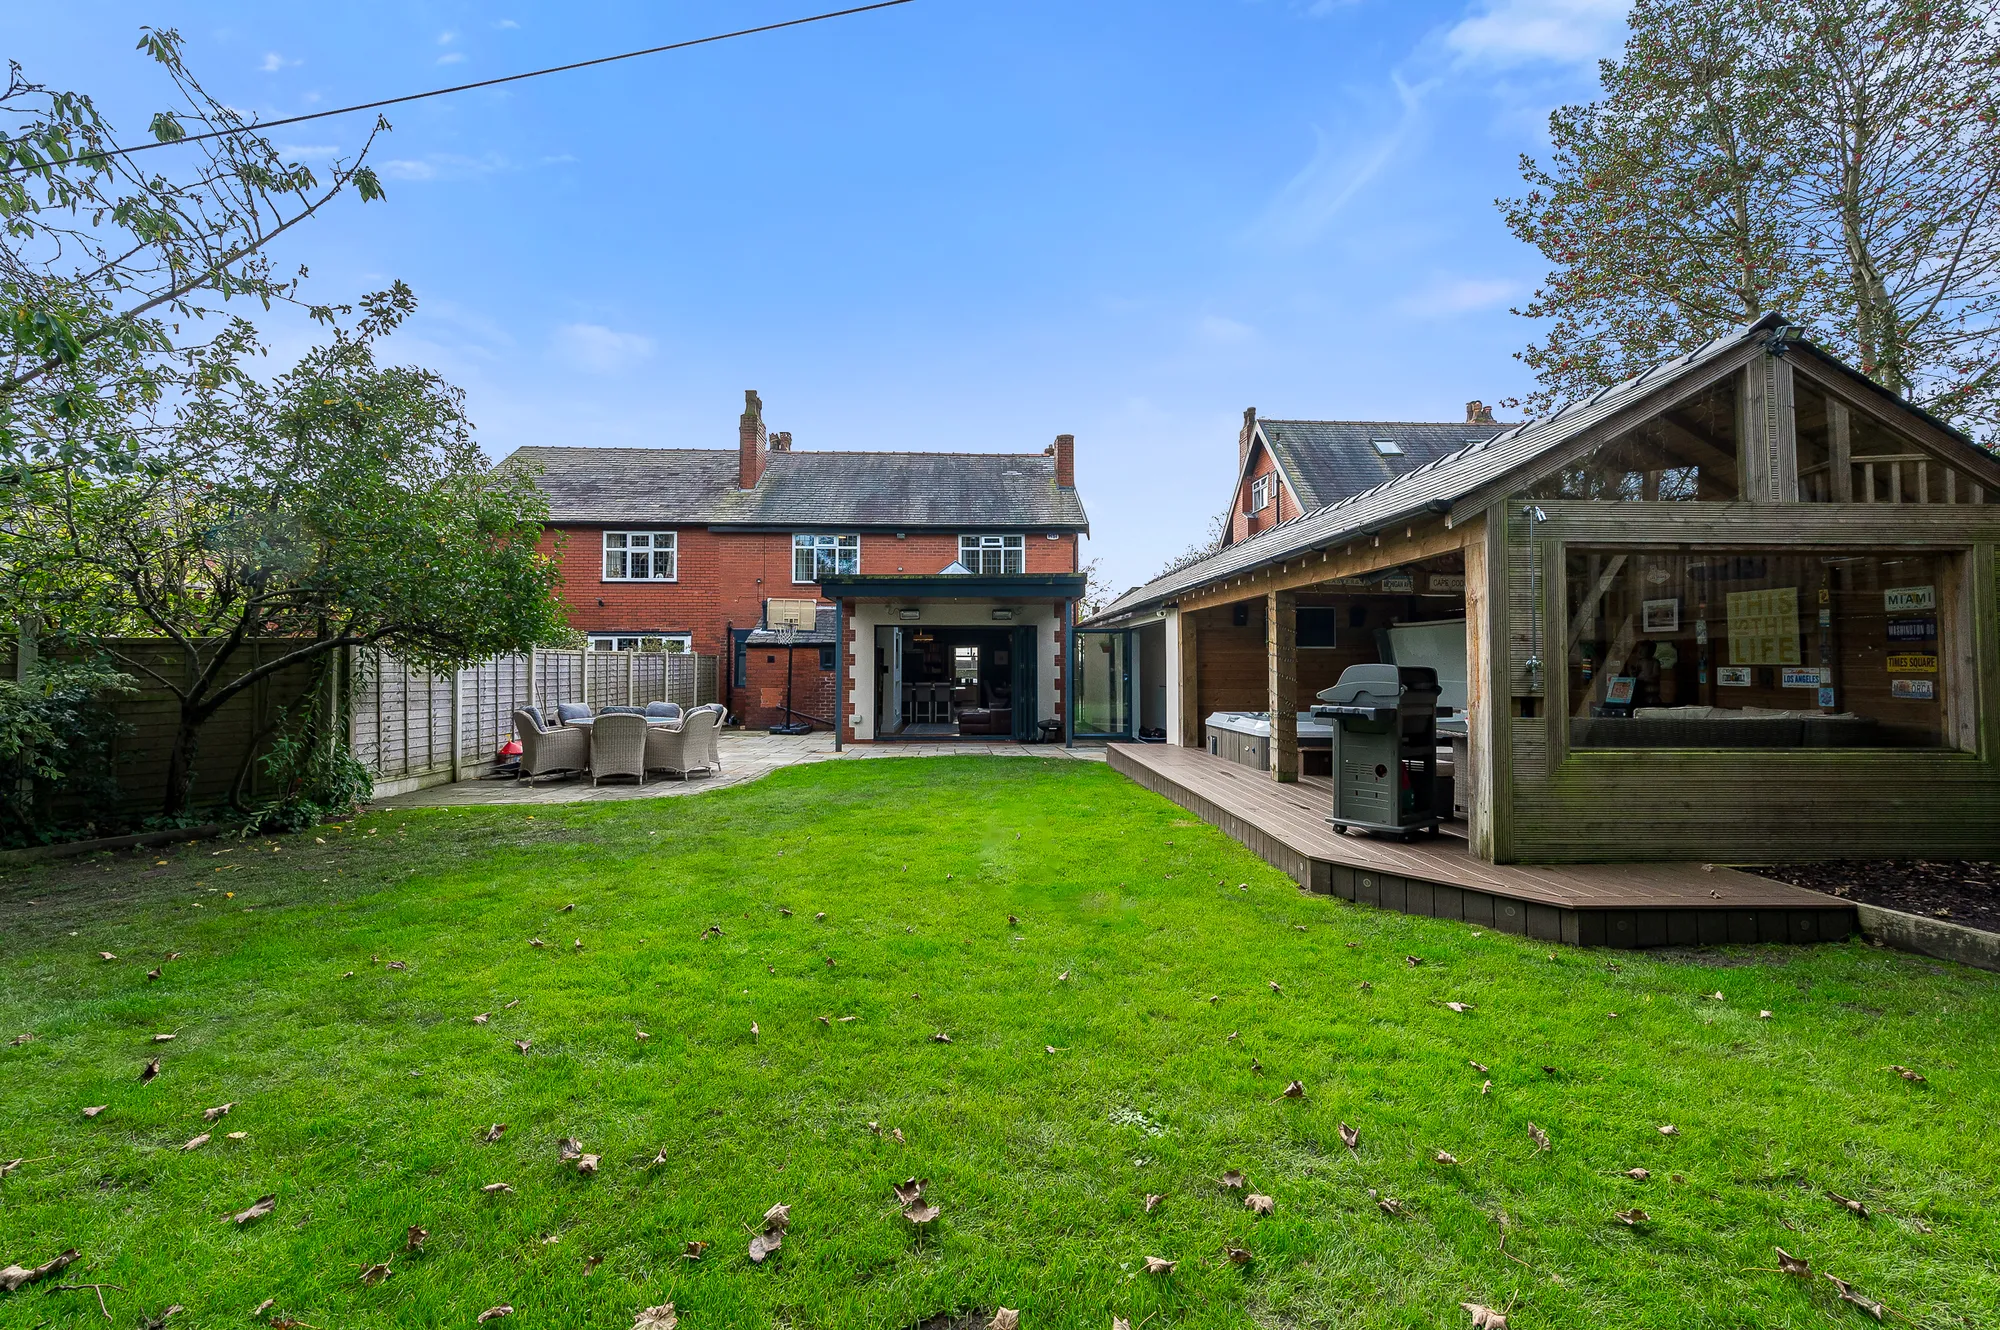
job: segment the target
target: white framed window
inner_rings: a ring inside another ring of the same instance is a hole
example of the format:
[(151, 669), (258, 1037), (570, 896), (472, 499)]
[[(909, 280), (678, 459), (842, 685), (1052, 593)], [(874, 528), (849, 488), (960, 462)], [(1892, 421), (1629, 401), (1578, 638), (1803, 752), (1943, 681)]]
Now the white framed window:
[(691, 651), (691, 634), (588, 634), (588, 649), (597, 652), (650, 652), (685, 653)]
[(1025, 572), (1024, 536), (1018, 535), (961, 535), (959, 542), (959, 562), (972, 574), (1017, 574)]
[(1271, 499), (1271, 474), (1267, 473), (1253, 479), (1251, 487), (1251, 513), (1259, 512), (1269, 506)]
[(677, 533), (670, 531), (605, 531), (603, 535), (603, 581), (677, 580)]
[(798, 584), (814, 583), (824, 576), (858, 573), (860, 548), (859, 535), (795, 534), (793, 538), (793, 583)]

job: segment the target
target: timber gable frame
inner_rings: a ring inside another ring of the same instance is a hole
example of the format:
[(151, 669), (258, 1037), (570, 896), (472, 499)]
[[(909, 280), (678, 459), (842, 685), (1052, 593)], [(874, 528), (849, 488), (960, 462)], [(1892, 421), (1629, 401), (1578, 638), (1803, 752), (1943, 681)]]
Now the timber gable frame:
[[(1161, 610), (1180, 619), (1168, 638), (1179, 676), (1178, 742), (1199, 745), (1202, 715), (1218, 692), (1206, 670), (1211, 630), (1246, 603), (1266, 624), (1292, 597), (1441, 556), (1463, 557), (1473, 741), (1463, 780), (1475, 791), (1467, 828), (1476, 855), (1495, 862), (1630, 859), (1771, 860), (1895, 854), (1993, 856), (2000, 841), (2000, 653), (2000, 459), (1812, 345), (1773, 315), (1590, 397), (1239, 542), (1123, 595), (1083, 626), (1113, 626)], [(1573, 721), (1590, 698), (1570, 696), (1577, 607), (1568, 606), (1567, 551), (1629, 550), (1644, 558), (1734, 551), (1749, 555), (1924, 556), (1935, 570), (1939, 745), (1931, 747), (1675, 748), (1575, 747)], [(1736, 397), (1737, 497), (1694, 501), (1529, 497), (1595, 451), (1726, 382)], [(1799, 403), (1826, 402), (1818, 497), (1801, 497)], [(1866, 422), (1898, 449), (1888, 502), (1847, 445)], [(1269, 699), (1232, 698), (1221, 705), (1278, 712), (1311, 699), (1283, 689), (1282, 635), (1272, 633)], [(1285, 738), (1273, 725), (1271, 775), (1284, 781)]]

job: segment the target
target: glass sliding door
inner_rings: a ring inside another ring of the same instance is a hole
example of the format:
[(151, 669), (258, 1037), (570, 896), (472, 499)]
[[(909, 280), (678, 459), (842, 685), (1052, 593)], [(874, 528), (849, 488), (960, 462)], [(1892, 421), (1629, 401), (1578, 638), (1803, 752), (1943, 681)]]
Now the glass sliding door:
[(1131, 635), (1129, 630), (1079, 630), (1074, 633), (1073, 686), (1071, 693), (1073, 732), (1079, 738), (1132, 738), (1133, 729), (1131, 689)]

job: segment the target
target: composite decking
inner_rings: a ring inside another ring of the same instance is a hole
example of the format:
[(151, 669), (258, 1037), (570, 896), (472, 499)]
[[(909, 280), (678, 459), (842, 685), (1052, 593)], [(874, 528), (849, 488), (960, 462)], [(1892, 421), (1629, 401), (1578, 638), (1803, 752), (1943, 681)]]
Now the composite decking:
[(1213, 824), (1309, 890), (1405, 912), (1459, 919), (1555, 942), (1620, 947), (1837, 940), (1856, 930), (1855, 910), (1825, 895), (1721, 866), (1675, 863), (1538, 866), (1489, 864), (1471, 854), (1461, 834), (1411, 843), (1342, 834), (1326, 821), (1333, 800), (1330, 781), (1308, 777), (1292, 786), (1200, 750), (1149, 744), (1112, 744), (1107, 753), (1112, 768)]

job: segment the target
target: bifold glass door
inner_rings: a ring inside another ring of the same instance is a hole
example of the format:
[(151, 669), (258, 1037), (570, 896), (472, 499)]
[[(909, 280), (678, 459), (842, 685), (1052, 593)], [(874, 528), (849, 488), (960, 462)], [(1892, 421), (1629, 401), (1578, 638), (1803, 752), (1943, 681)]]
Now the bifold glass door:
[(1075, 631), (1071, 697), (1073, 734), (1077, 737), (1131, 739), (1133, 731), (1131, 633), (1127, 630), (1081, 630)]

